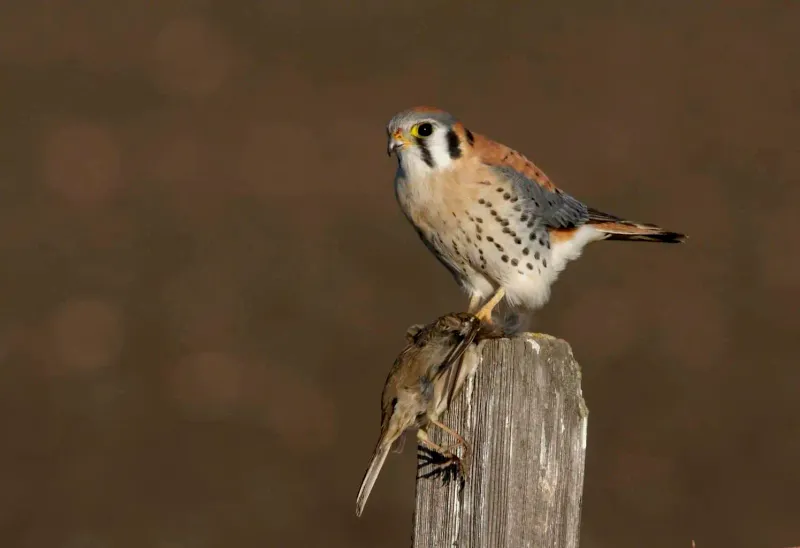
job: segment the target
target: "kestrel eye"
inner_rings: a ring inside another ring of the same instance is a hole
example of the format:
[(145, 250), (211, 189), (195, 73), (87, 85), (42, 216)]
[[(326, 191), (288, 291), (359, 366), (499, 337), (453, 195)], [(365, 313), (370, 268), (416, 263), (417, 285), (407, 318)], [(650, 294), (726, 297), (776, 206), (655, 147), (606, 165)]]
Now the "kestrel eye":
[(417, 128), (417, 134), (422, 137), (426, 137), (431, 135), (433, 131), (433, 126), (429, 123), (422, 123)]

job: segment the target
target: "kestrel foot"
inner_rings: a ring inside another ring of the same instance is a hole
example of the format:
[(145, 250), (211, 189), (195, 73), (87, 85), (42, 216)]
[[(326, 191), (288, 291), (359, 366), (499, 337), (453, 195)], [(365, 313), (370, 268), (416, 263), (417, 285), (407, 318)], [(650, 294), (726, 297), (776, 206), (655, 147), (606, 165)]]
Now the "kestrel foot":
[(505, 289), (500, 286), (494, 294), (474, 315), (483, 322), (491, 324), (492, 322), (491, 316), (494, 309), (505, 296)]
[(492, 339), (507, 338), (509, 337), (509, 333), (504, 329), (504, 326), (496, 324), (488, 324), (484, 323), (477, 337), (480, 341)]

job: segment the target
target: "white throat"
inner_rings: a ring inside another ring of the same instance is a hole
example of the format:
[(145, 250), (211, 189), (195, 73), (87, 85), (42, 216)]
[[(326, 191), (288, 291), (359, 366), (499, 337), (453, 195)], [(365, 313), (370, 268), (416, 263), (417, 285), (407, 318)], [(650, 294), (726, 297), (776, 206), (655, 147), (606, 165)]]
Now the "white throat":
[(398, 151), (399, 167), (402, 173), (406, 178), (414, 180), (421, 178), (426, 178), (435, 172), (440, 172), (454, 168), (454, 161), (450, 154), (445, 131), (439, 130), (419, 144), (407, 146)]

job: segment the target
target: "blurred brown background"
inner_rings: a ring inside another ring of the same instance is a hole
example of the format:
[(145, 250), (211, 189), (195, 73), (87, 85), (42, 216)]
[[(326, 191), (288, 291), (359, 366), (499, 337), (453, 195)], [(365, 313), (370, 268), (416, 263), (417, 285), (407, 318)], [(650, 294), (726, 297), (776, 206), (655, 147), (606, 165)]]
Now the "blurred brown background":
[(581, 546), (586, 548), (719, 546), (780, 547), (800, 543), (800, 419), (797, 414), (800, 259), (796, 243), (800, 172), (800, 4), (787, 1), (647, 1), (484, 3), (445, 1), (84, 1), (4, 0), (0, 6), (0, 545), (8, 548), (400, 547), (409, 545), (415, 461), (411, 447), (389, 459), (362, 519), (354, 518), (355, 494), (378, 431), (380, 389), (408, 326), (466, 306), (466, 298), (421, 243), (398, 209), (393, 192), (394, 161), (385, 157), (385, 124), (396, 111), (421, 103), (444, 107), (478, 130), (527, 153), (562, 187), (595, 207), (691, 234), (687, 246), (597, 243), (564, 273), (534, 327), (569, 340), (584, 369), (584, 392), (591, 411)]

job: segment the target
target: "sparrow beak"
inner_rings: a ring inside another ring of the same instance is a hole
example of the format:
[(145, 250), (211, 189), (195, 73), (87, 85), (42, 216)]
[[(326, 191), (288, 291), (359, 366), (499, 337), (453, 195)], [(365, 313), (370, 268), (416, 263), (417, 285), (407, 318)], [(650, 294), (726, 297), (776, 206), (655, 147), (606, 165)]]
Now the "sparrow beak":
[(410, 142), (403, 134), (402, 130), (398, 129), (389, 137), (388, 145), (387, 150), (387, 155), (391, 156), (395, 152), (405, 146), (410, 144)]

